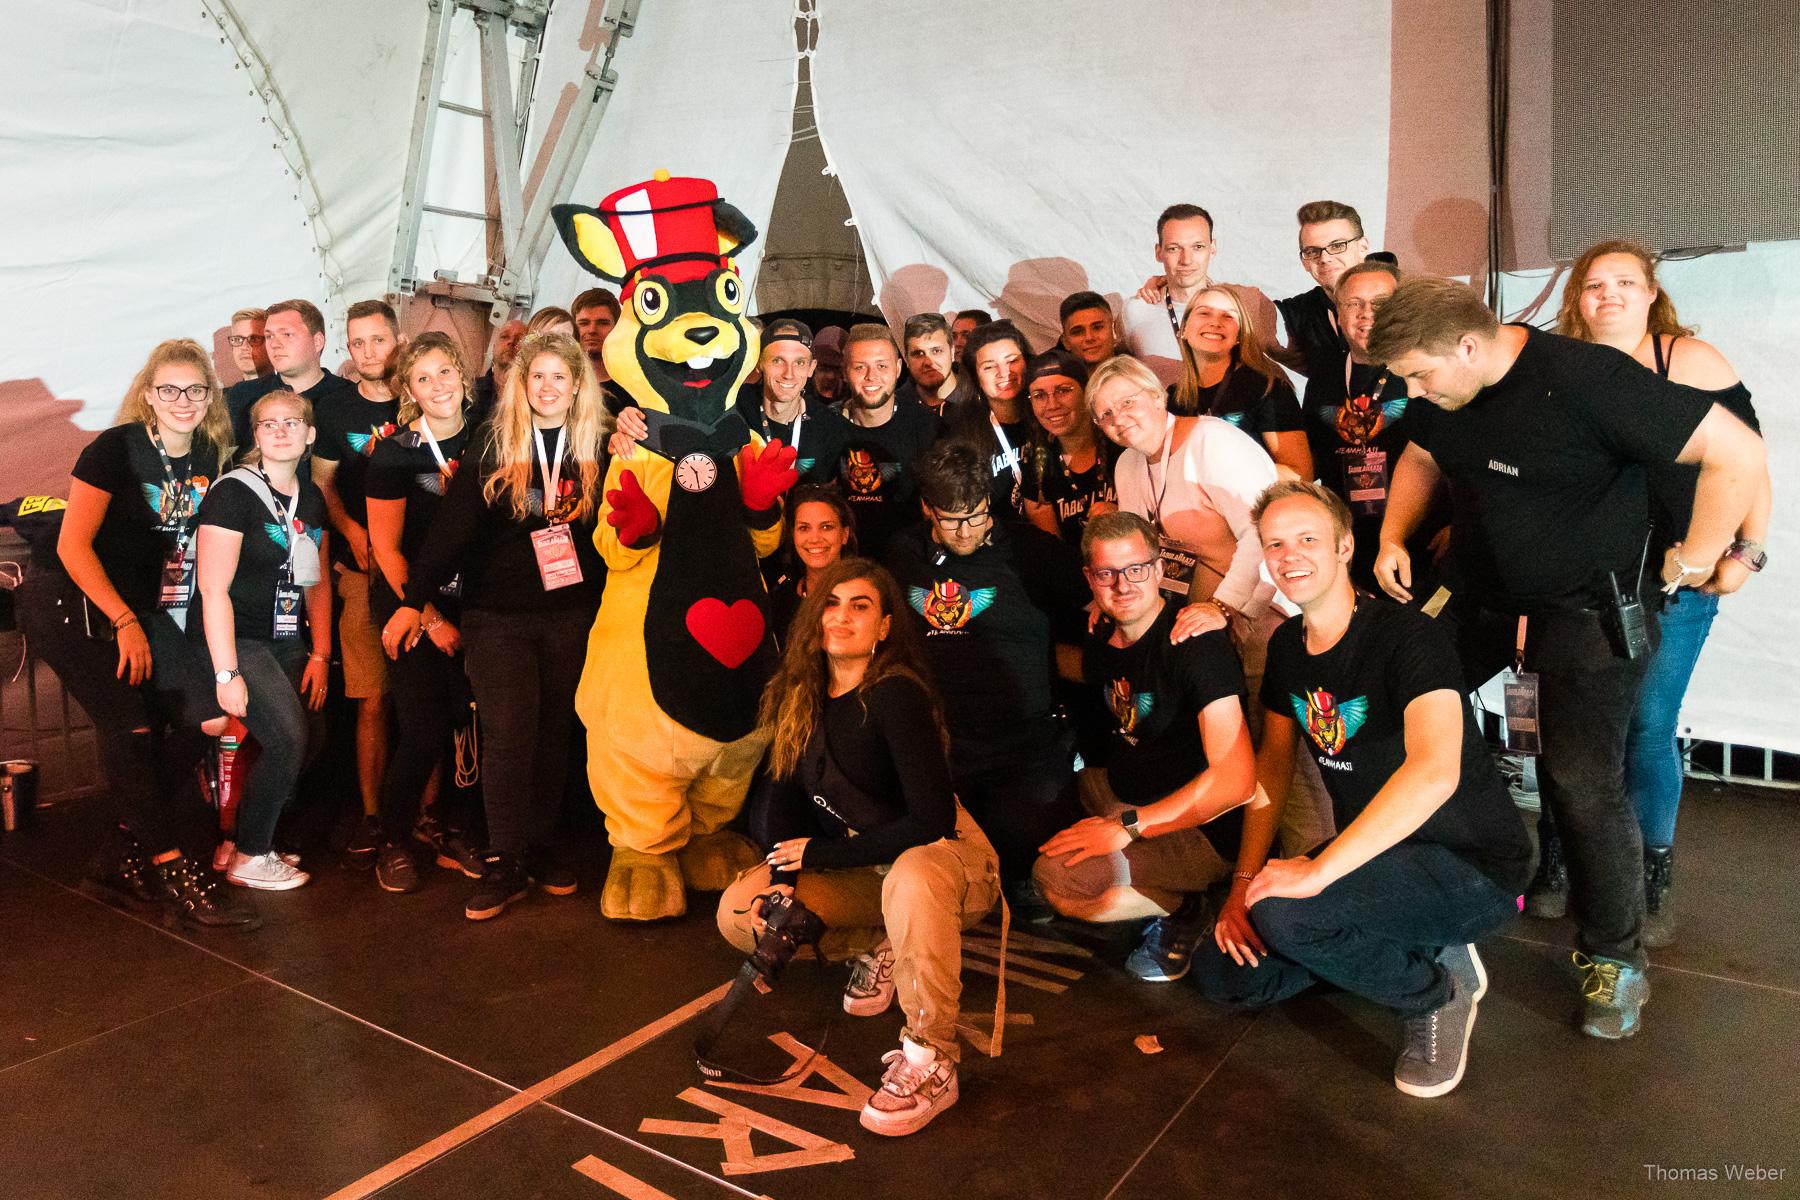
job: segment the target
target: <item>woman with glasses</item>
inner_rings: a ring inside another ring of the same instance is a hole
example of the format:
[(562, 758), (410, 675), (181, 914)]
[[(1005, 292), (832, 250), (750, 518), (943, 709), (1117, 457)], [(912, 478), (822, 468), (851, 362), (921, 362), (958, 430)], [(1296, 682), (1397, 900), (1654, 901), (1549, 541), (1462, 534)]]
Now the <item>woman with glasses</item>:
[(979, 448), (990, 461), (992, 509), (996, 513), (1028, 517), (1034, 525), (1051, 533), (1057, 532), (1055, 520), (1047, 508), (1027, 505), (1026, 470), (1034, 457), (1048, 442), (1025, 396), (1026, 367), (1032, 352), (1025, 338), (1010, 321), (1002, 320), (984, 324), (971, 333), (961, 355), (964, 378), (974, 382), (974, 391), (950, 407), (946, 423), (948, 433)]
[(1306, 480), (1313, 479), (1313, 465), (1298, 399), (1284, 372), (1269, 358), (1238, 289), (1227, 285), (1212, 285), (1193, 296), (1181, 319), (1182, 376), (1173, 391), (1169, 408), (1180, 415), (1209, 415), (1221, 418), (1257, 439), (1286, 476)]
[(567, 780), (575, 696), (604, 579), (604, 565), (593, 541), (610, 423), (590, 361), (574, 339), (561, 333), (539, 333), (523, 341), (488, 427), (452, 483), (409, 570), (404, 599), (384, 628), (383, 643), (390, 658), (413, 652), (427, 632), (425, 614), (454, 578), (460, 580), (465, 665), (478, 707), (482, 780), (489, 844), (483, 874), (463, 910), (470, 921), (493, 919), (526, 894), (533, 879), (548, 895), (571, 896), (577, 888), (574, 872), (554, 858), (550, 844)]
[(195, 514), (232, 452), (229, 417), (209, 357), (197, 343), (182, 338), (156, 346), (125, 394), (114, 426), (95, 437), (77, 459), (53, 555), (37, 554), (17, 593), (19, 621), (33, 653), (50, 666), (93, 722), (106, 788), (116, 808), (107, 841), (88, 868), (88, 884), (108, 896), (162, 909), (168, 919), (199, 927), (250, 929), (260, 923), (256, 913), (231, 897), (205, 859), (188, 859), (178, 841), (178, 809), (194, 797), (194, 771), (206, 748), (196, 715), (184, 712), (184, 697), (206, 694), (207, 684), (182, 632), (193, 591)]
[[(1734, 592), (1767, 561), (1763, 544), (1772, 505), (1767, 475), (1729, 553), (1702, 589), (1682, 589), (1664, 599), (1659, 621), (1661, 640), (1643, 679), (1627, 738), (1625, 761), (1627, 791), (1637, 811), (1643, 841), (1646, 894), (1645, 944), (1656, 949), (1671, 943), (1676, 929), (1672, 905), (1672, 851), (1683, 778), (1683, 763), (1676, 739), (1680, 705), (1723, 596)], [(1679, 321), (1671, 296), (1658, 284), (1654, 254), (1640, 243), (1612, 239), (1589, 248), (1573, 265), (1563, 294), (1557, 333), (1615, 347), (1665, 378), (1704, 391), (1753, 428), (1759, 427), (1749, 392), (1724, 356)], [(1650, 471), (1654, 532), (1647, 559), (1657, 563), (1689, 521), (1698, 475), (1697, 467), (1675, 465)], [(1562, 907), (1560, 880), (1542, 868), (1532, 887), (1533, 909)], [(1554, 829), (1541, 829), (1546, 841), (1555, 839)], [(1542, 855), (1560, 862), (1560, 853)]]
[[(455, 340), (441, 332), (430, 330), (401, 349), (394, 368), (401, 387), (400, 432), (377, 443), (367, 472), (368, 524), (372, 560), (371, 610), (380, 625), (392, 618), (409, 586), (411, 561), (418, 555), (462, 460), (471, 432), (465, 416), (469, 400), (464, 361)], [(379, 809), (383, 839), (376, 859), (376, 881), (383, 890), (404, 894), (420, 887), (417, 866), (408, 847), (422, 804), (431, 808), (441, 794), (442, 767), (453, 730), (468, 716), (468, 701), (461, 657), (459, 583), (454, 579), (424, 604), (421, 614), (424, 635), (408, 650), (395, 643), (384, 647), (394, 662), (390, 677), (398, 735), (382, 785)], [(442, 864), (479, 872), (459, 838), (436, 822), (425, 828)]]
[(763, 693), (759, 721), (773, 735), (769, 759), (771, 844), (765, 861), (745, 871), (722, 893), (716, 915), (721, 933), (743, 953), (755, 949), (770, 901), (796, 898), (826, 923), (820, 951), (827, 959), (854, 961), (842, 1006), (853, 1016), (880, 1016), (898, 999), (905, 1019), (900, 1048), (886, 1053), (883, 1082), (862, 1109), (861, 1124), (873, 1132), (894, 1137), (914, 1133), (957, 1100), (961, 935), (991, 909), (999, 893), (998, 861), (985, 835), (956, 800), (947, 755), (949, 738), (900, 586), (883, 568), (854, 557), (827, 568), (802, 604), (779, 668)]
[(289, 890), (307, 884), (309, 875), (273, 846), (277, 822), (292, 796), (312, 738), (307, 711), (319, 712), (325, 699), (332, 634), (330, 575), (320, 567), (327, 553), (326, 510), (321, 492), (298, 468), (316, 435), (310, 402), (290, 390), (278, 389), (257, 400), (249, 412), (255, 447), (242, 466), (226, 474), (211, 488), (199, 513), (197, 576), (201, 620), (190, 622), (189, 636), (204, 643), (214, 677), (215, 724), (219, 713), (241, 720), (261, 750), (243, 790), (237, 817), (236, 843), (226, 877), (236, 885), (263, 890)]
[(1099, 434), (1083, 396), (1088, 374), (1085, 364), (1068, 352), (1057, 348), (1030, 360), (1025, 385), (1028, 404), (1045, 436), (1034, 448), (1028, 464), (1025, 510), (1034, 523), (1049, 529), (1039, 513), (1047, 514), (1056, 532), (1067, 544), (1079, 545), (1082, 531), (1090, 518), (1118, 509), (1113, 475), (1119, 447)]

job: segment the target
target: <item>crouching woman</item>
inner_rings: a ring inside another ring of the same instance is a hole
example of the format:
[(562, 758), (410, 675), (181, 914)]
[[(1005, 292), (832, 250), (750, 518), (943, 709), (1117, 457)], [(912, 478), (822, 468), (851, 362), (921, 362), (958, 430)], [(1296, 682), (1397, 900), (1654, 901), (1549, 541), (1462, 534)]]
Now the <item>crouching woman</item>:
[(717, 921), (727, 940), (748, 953), (761, 933), (763, 908), (772, 892), (797, 898), (829, 927), (820, 949), (827, 959), (855, 960), (843, 1007), (854, 1016), (884, 1013), (897, 994), (906, 1020), (900, 1049), (887, 1053), (883, 1083), (861, 1112), (861, 1123), (878, 1134), (912, 1134), (956, 1101), (962, 932), (989, 912), (999, 893), (996, 852), (952, 794), (943, 717), (926, 681), (921, 653), (893, 576), (868, 560), (851, 558), (832, 565), (806, 593), (778, 671), (763, 694), (760, 720), (771, 730), (769, 814), (773, 846), (764, 862), (744, 872), (721, 897)]

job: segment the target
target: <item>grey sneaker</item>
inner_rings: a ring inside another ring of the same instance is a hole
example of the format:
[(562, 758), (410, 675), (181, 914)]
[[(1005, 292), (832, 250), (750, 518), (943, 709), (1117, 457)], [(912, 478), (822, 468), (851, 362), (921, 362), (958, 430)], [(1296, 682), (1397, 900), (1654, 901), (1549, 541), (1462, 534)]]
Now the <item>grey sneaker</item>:
[(1190, 968), (1193, 948), (1212, 930), (1214, 915), (1204, 893), (1192, 893), (1173, 914), (1150, 921), (1140, 944), (1126, 960), (1126, 967), (1136, 978), (1149, 982), (1172, 982), (1183, 978)]
[(1454, 969), (1450, 973), (1450, 996), (1442, 1006), (1422, 1015), (1403, 1019), (1405, 1045), (1396, 1062), (1394, 1073), (1395, 1086), (1404, 1093), (1423, 1098), (1442, 1096), (1458, 1086), (1466, 1068), (1468, 1043), (1476, 1018), (1477, 997)]
[(888, 939), (884, 938), (869, 954), (860, 955), (852, 962), (850, 978), (843, 992), (843, 1009), (852, 1016), (874, 1016), (884, 1012), (892, 1005), (896, 992), (893, 976), (894, 952)]
[(1641, 1009), (1648, 999), (1650, 990), (1646, 971), (1619, 960), (1597, 956), (1592, 958), (1576, 951), (1571, 957), (1581, 974), (1583, 1005), (1581, 1032), (1590, 1036), (1610, 1040), (1619, 1040), (1636, 1034), (1641, 1022)]
[(901, 1049), (889, 1052), (882, 1057), (887, 1068), (880, 1086), (861, 1110), (860, 1123), (872, 1132), (888, 1136), (904, 1136), (918, 1131), (959, 1098), (956, 1064), (928, 1047), (903, 1037)]

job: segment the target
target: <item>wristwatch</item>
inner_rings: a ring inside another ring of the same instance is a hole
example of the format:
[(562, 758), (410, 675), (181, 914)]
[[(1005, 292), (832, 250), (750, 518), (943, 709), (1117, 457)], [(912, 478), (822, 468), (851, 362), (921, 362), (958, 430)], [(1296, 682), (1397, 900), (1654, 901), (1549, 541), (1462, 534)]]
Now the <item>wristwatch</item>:
[(239, 677), (241, 672), (236, 668), (221, 670), (214, 674), (215, 682), (220, 685), (226, 684)]
[(1139, 826), (1139, 814), (1137, 810), (1129, 808), (1122, 811), (1118, 818), (1121, 825), (1133, 842), (1140, 839), (1144, 836)]
[(1766, 565), (1768, 556), (1762, 543), (1742, 539), (1738, 539), (1732, 544), (1725, 557), (1737, 560), (1754, 573), (1762, 571)]

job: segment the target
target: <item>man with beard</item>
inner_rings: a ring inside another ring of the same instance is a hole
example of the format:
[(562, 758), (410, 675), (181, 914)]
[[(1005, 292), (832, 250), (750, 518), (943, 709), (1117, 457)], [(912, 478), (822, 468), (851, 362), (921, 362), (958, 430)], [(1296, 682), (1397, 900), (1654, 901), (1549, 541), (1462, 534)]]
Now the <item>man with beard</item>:
[(491, 344), (489, 369), (474, 381), (469, 419), (472, 424), (485, 421), (492, 411), (496, 402), (498, 390), (512, 366), (517, 349), (526, 334), (526, 322), (515, 318), (502, 323), (495, 331)]
[(865, 555), (879, 559), (894, 532), (917, 520), (912, 463), (939, 436), (940, 422), (930, 411), (915, 402), (898, 403), (895, 392), (899, 371), (899, 354), (887, 327), (869, 322), (852, 327), (844, 341), (845, 443), (836, 468), (836, 481), (856, 515), (859, 543)]
[(955, 396), (961, 384), (953, 355), (951, 329), (940, 313), (923, 313), (907, 318), (903, 332), (907, 378), (900, 390), (902, 400), (914, 398), (941, 418), (946, 406)]

